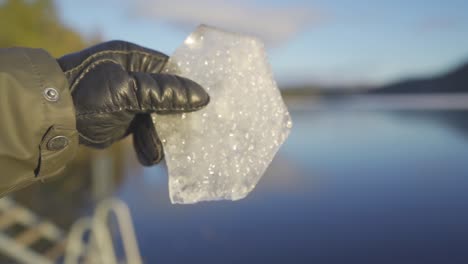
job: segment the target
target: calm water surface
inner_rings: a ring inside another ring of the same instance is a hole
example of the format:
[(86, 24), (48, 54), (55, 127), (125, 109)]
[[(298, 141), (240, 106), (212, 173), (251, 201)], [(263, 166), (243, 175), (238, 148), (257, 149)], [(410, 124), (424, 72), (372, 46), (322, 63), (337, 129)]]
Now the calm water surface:
[(168, 198), (166, 168), (160, 166), (138, 171), (129, 171), (129, 178), (117, 193), (131, 208), (142, 254), (146, 263), (468, 263), (468, 111), (456, 110), (437, 111), (417, 110), (349, 110), (331, 108), (321, 109), (302, 107), (292, 111), (294, 126), (291, 135), (254, 191), (246, 199), (236, 202), (213, 202), (194, 205), (171, 205)]

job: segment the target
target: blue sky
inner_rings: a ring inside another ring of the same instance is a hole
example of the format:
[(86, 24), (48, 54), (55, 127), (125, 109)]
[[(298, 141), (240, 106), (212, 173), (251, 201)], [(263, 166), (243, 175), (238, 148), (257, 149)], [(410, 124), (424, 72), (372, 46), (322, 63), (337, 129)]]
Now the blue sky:
[(200, 22), (257, 35), (265, 40), (273, 69), (279, 82), (283, 84), (318, 83), (331, 85), (380, 84), (408, 77), (430, 75), (442, 72), (468, 60), (468, 0), (412, 0), (373, 1), (357, 0), (319, 0), (315, 1), (299, 0), (155, 0), (151, 1), (135, 0), (80, 0), (62, 0), (56, 2), (62, 18), (66, 24), (88, 35), (99, 33), (105, 40), (116, 39), (126, 40), (171, 54)]

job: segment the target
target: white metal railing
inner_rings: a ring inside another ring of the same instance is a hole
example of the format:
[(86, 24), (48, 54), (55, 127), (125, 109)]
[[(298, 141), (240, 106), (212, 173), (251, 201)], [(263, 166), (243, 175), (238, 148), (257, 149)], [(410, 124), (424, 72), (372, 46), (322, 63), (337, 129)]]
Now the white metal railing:
[[(130, 264), (142, 264), (141, 255), (140, 255), (129, 208), (125, 203), (118, 199), (112, 198), (103, 201), (99, 203), (93, 217), (79, 219), (73, 226), (69, 234), (65, 257), (65, 264), (88, 263), (111, 264), (125, 263)], [(118, 259), (113, 241), (113, 236), (108, 223), (113, 214), (117, 222), (118, 229), (120, 233), (123, 247), (125, 255), (125, 259)], [(88, 233), (89, 235), (88, 239), (84, 239)]]
[[(0, 199), (0, 231), (0, 251), (7, 256), (19, 263), (30, 264), (51, 264), (56, 262), (59, 257), (63, 255), (64, 243), (64, 236), (62, 231), (52, 223), (39, 217), (27, 208), (18, 204), (12, 199), (8, 197), (4, 197)], [(45, 252), (37, 252), (32, 248), (35, 242), (40, 242), (41, 239), (45, 239), (52, 244)], [(23, 227), (21, 232), (15, 235), (7, 235), (7, 230), (15, 225), (19, 225)]]

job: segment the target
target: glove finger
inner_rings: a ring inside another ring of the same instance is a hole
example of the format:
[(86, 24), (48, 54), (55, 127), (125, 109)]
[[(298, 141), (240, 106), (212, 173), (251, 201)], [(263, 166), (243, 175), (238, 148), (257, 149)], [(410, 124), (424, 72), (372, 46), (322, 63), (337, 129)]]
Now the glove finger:
[(132, 125), (133, 141), (134, 147), (139, 161), (142, 165), (146, 166), (150, 166), (154, 165), (158, 163), (162, 160), (164, 156), (163, 147), (161, 142), (157, 134), (150, 114), (140, 114), (136, 115)]
[(154, 73), (159, 73), (167, 62), (168, 56), (160, 52), (140, 46), (136, 44), (124, 41), (115, 40), (102, 43), (96, 45), (77, 52), (65, 55), (57, 60), (62, 69), (67, 75), (67, 77), (74, 78), (97, 61), (106, 60), (110, 60), (114, 61), (123, 67), (126, 71)]
[(134, 85), (137, 99), (139, 103), (140, 107), (143, 112), (155, 112), (159, 114), (165, 114), (195, 111), (201, 109), (209, 103), (210, 97), (203, 87), (189, 79), (175, 75), (165, 74), (151, 74), (138, 72), (131, 74), (135, 83)]

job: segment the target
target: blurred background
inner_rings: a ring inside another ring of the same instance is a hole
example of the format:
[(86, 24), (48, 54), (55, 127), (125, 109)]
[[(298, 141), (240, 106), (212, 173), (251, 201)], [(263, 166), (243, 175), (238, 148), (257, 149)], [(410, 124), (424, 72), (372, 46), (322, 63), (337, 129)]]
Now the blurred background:
[[(131, 209), (142, 256), (146, 263), (468, 263), (468, 15), (468, 2), (461, 0), (368, 1), (364, 0), (257, 0), (253, 1), (181, 0), (104, 0), (100, 1), (82, 0), (0, 0), (0, 47), (23, 46), (44, 48), (57, 57), (105, 40), (122, 39), (171, 54), (197, 25), (202, 23), (258, 36), (265, 41), (273, 70), (293, 119), (293, 130), (254, 192), (239, 202), (213, 202), (194, 205), (170, 205), (167, 187), (167, 170), (164, 164), (149, 168), (139, 166), (128, 139), (103, 152), (81, 148), (78, 157), (65, 174), (54, 181), (29, 187), (14, 194), (15, 200), (36, 214), (56, 224), (66, 232), (77, 218), (90, 213), (96, 203), (105, 197), (116, 196), (124, 200)], [(24, 227), (2, 225), (3, 214), (0, 222), (3, 232), (13, 236), (24, 232)], [(51, 248), (32, 241), (36, 251), (44, 252)], [(15, 263), (4, 256), (6, 263)]]

